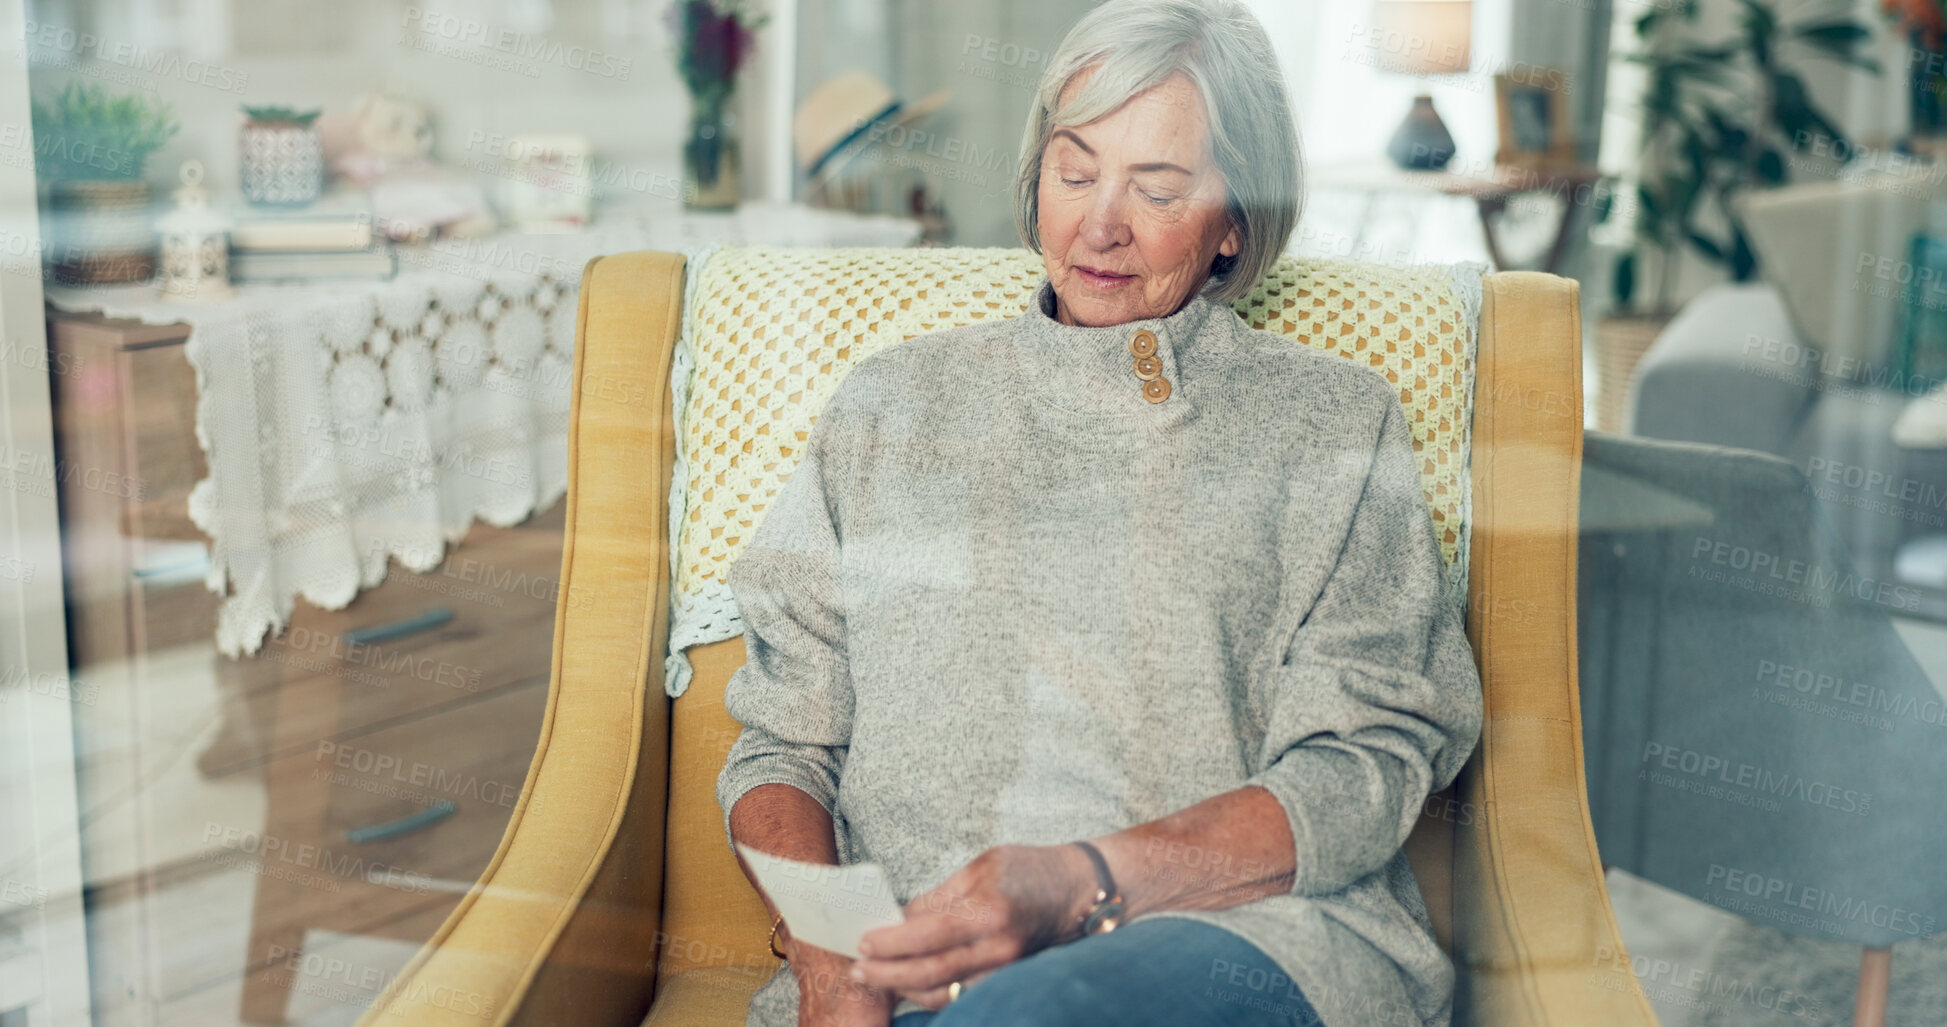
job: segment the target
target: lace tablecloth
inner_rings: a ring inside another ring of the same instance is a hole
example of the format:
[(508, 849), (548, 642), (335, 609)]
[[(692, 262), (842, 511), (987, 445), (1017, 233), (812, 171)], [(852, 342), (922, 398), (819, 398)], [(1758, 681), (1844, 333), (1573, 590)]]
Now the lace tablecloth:
[(639, 216), (614, 219), (581, 234), (555, 236), (504, 235), (400, 250), (399, 273), (391, 280), (238, 287), (233, 298), (201, 305), (162, 301), (151, 286), (46, 289), (55, 308), (193, 327), (185, 348), (198, 382), (195, 429), (210, 472), (191, 492), (188, 513), (210, 540), (209, 588), (224, 596), (215, 630), (218, 650), (231, 657), (254, 652), (288, 621), (297, 595), (324, 609), (338, 609), (385, 578), (389, 557), (418, 572), (433, 569), (476, 519), (506, 527), (550, 506), (564, 494), (577, 288), (583, 265), (595, 255), (647, 248), (683, 251), (723, 244), (898, 246), (913, 243), (919, 228), (910, 221), (760, 205), (729, 214)]

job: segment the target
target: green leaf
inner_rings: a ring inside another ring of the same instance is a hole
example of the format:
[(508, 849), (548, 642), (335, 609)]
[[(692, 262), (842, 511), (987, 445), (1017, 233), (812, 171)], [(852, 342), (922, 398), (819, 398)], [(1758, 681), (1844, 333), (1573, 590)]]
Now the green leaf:
[(1800, 26), (1792, 31), (1791, 36), (1827, 58), (1875, 74), (1880, 74), (1883, 68), (1875, 58), (1856, 52), (1860, 46), (1870, 41), (1873, 33), (1865, 26), (1849, 21), (1827, 21)]
[(1747, 36), (1753, 40), (1770, 38), (1776, 34), (1777, 19), (1775, 11), (1768, 4), (1753, 0), (1738, 0), (1745, 9), (1744, 25)]
[(322, 109), (302, 111), (292, 107), (282, 105), (260, 106), (243, 105), (243, 110), (252, 121), (264, 124), (290, 124), (300, 126), (308, 125), (321, 115)]
[(1847, 47), (1870, 39), (1872, 34), (1866, 27), (1855, 22), (1844, 20), (1801, 25), (1794, 28), (1789, 34), (1794, 38), (1821, 45), (1835, 45)]
[(1715, 262), (1722, 263), (1726, 261), (1726, 256), (1721, 246), (1712, 240), (1693, 230), (1688, 233), (1688, 239), (1694, 247)]
[(1603, 178), (1596, 185), (1593, 198), (1592, 211), (1593, 222), (1599, 224), (1606, 223), (1614, 215), (1617, 198), (1613, 179)]
[(1698, 146), (1719, 155), (1732, 155), (1741, 154), (1749, 143), (1749, 132), (1747, 128), (1733, 120), (1731, 116), (1713, 105), (1705, 104), (1700, 109), (1706, 123), (1715, 135), (1707, 143), (1700, 140)]
[(1756, 169), (1760, 180), (1770, 185), (1782, 185), (1788, 180), (1787, 168), (1782, 154), (1774, 148), (1766, 147), (1758, 158)]
[(1849, 137), (1811, 103), (1809, 90), (1797, 75), (1787, 72), (1776, 72), (1771, 79), (1775, 115), (1778, 127), (1784, 131), (1795, 147), (1802, 147), (1822, 134), (1843, 149), (1850, 149)]
[(1700, 174), (1693, 175), (1673, 174), (1666, 180), (1667, 188), (1666, 197), (1668, 215), (1680, 224), (1687, 222), (1701, 193), (1705, 178)]
[(1632, 249), (1624, 253), (1619, 259), (1615, 267), (1612, 285), (1612, 291), (1620, 308), (1628, 309), (1632, 306), (1636, 283), (1636, 252)]
[(1638, 203), (1646, 220), (1653, 220), (1661, 217), (1662, 210), (1654, 192), (1645, 186), (1638, 184)]
[(1722, 149), (1707, 142), (1699, 131), (1692, 130), (1685, 133), (1685, 146), (1683, 155), (1687, 160), (1695, 180), (1699, 183), (1708, 177), (1708, 166), (1712, 157), (1721, 155)]
[(1695, 46), (1686, 47), (1676, 52), (1683, 58), (1715, 66), (1720, 62), (1727, 61), (1735, 57), (1741, 48), (1735, 43), (1711, 47)]
[(1733, 247), (1729, 262), (1733, 280), (1739, 282), (1745, 282), (1754, 277), (1758, 263), (1757, 256), (1749, 244), (1748, 238), (1742, 227), (1733, 223)]

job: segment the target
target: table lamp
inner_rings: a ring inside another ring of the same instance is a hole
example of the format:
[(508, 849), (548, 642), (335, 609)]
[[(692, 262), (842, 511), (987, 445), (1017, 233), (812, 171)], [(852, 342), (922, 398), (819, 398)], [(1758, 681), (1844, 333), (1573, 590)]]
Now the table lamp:
[[(1373, 0), (1372, 44), (1380, 59), (1375, 63), (1383, 71), (1420, 76), (1460, 74), (1470, 70), (1472, 0)], [(1437, 170), (1445, 167), (1456, 150), (1453, 138), (1433, 106), (1432, 96), (1424, 91), (1415, 97), (1407, 114), (1387, 145), (1387, 153), (1400, 168), (1415, 170)]]

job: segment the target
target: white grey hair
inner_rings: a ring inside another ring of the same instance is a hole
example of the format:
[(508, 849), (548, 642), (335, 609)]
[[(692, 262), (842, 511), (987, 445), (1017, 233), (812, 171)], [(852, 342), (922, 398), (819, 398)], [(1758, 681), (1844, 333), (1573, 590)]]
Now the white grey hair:
[[(1207, 115), (1212, 154), (1227, 189), (1227, 215), (1243, 241), (1236, 257), (1217, 256), (1203, 291), (1213, 299), (1230, 303), (1247, 295), (1282, 255), (1297, 224), (1303, 201), (1300, 145), (1282, 73), (1264, 26), (1237, 0), (1108, 0), (1079, 20), (1049, 60), (1029, 113), (1015, 188), (1016, 226), (1026, 246), (1040, 253), (1038, 189), (1043, 155), (1056, 128), (1084, 125), (1113, 113), (1131, 99), (1181, 71), (1198, 89)], [(1096, 72), (1064, 107), (1060, 96), (1075, 75), (1093, 66)]]

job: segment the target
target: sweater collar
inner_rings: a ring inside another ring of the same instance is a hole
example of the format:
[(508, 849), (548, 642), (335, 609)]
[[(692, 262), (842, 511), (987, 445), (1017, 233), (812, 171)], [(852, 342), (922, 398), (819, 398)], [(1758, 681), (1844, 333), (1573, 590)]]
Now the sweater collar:
[[(1020, 323), (1024, 329), (1016, 335), (1020, 372), (1038, 386), (1045, 403), (1069, 412), (1100, 418), (1144, 418), (1155, 422), (1174, 421), (1187, 414), (1197, 398), (1196, 365), (1190, 364), (1191, 381), (1184, 381), (1183, 364), (1200, 349), (1228, 350), (1230, 341), (1210, 316), (1220, 304), (1199, 293), (1174, 314), (1104, 327), (1072, 326), (1056, 320), (1052, 284), (1044, 277)], [(1139, 375), (1132, 343), (1144, 331), (1154, 338), (1157, 379), (1169, 383), (1166, 397), (1154, 402), (1145, 397), (1145, 378)]]

